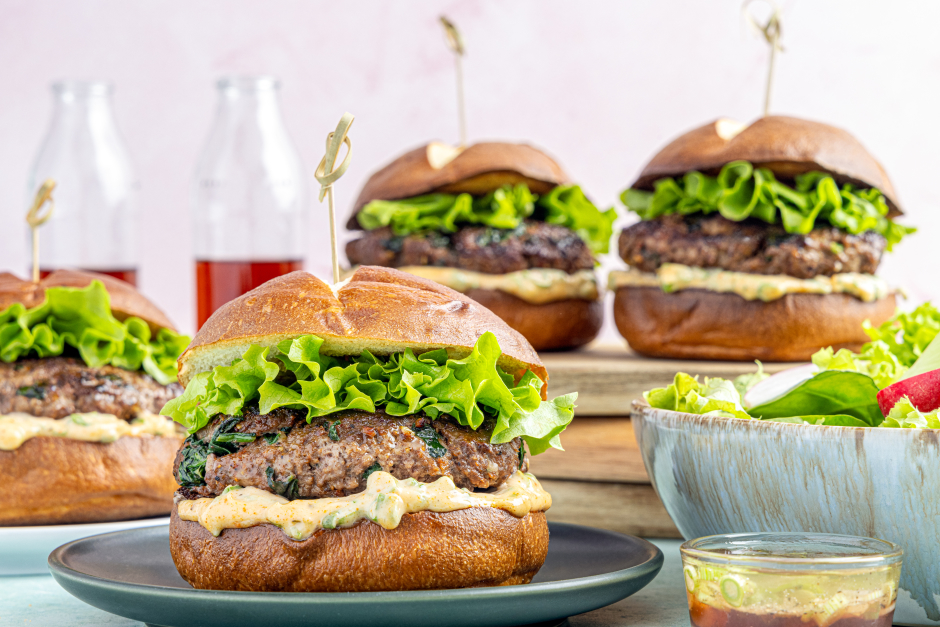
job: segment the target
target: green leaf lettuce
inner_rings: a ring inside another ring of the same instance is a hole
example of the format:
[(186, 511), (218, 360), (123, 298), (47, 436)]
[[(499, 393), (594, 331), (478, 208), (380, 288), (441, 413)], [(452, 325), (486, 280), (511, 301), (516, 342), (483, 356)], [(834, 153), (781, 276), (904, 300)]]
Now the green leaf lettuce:
[(752, 218), (771, 224), (781, 224), (787, 233), (808, 234), (819, 223), (828, 224), (853, 234), (875, 231), (886, 237), (888, 250), (916, 229), (898, 224), (887, 217), (889, 209), (882, 193), (874, 188), (860, 189), (850, 184), (837, 185), (832, 176), (817, 171), (796, 175), (793, 188), (777, 180), (768, 168), (756, 168), (748, 161), (734, 161), (725, 165), (716, 178), (696, 171), (689, 171), (679, 179), (665, 177), (655, 182), (653, 192), (627, 188), (621, 195), (622, 202), (644, 220), (675, 214), (681, 215), (718, 213), (729, 220), (736, 221)]
[(26, 356), (49, 357), (62, 355), (68, 347), (75, 349), (86, 364), (94, 368), (108, 364), (129, 370), (142, 369), (163, 385), (176, 381), (176, 360), (189, 343), (189, 338), (166, 329), (160, 329), (154, 337), (146, 322), (133, 316), (121, 322), (112, 315), (108, 293), (101, 281), (94, 281), (85, 288), (54, 287), (46, 290), (44, 303), (28, 310), (22, 303), (15, 303), (0, 313), (0, 360), (9, 363)]
[(410, 348), (384, 359), (365, 351), (357, 357), (339, 358), (321, 354), (322, 338), (310, 335), (284, 341), (271, 349), (253, 345), (234, 363), (195, 375), (182, 395), (166, 404), (161, 413), (174, 419), (194, 434), (218, 414), (240, 415), (246, 403), (257, 402), (262, 415), (281, 407), (306, 410), (308, 421), (344, 410), (376, 411), (379, 407), (392, 416), (424, 414), (433, 419), (446, 414), (470, 429), (478, 429), (487, 417), (495, 417), (491, 441), (498, 444), (521, 436), (535, 455), (550, 447), (561, 448), (558, 434), (573, 420), (575, 393), (544, 402), (540, 399), (542, 381), (529, 370), (517, 382), (496, 365), (501, 353), (496, 337), (488, 332), (481, 335), (468, 357), (450, 360), (443, 349), (416, 355)]
[(569, 228), (585, 241), (594, 253), (608, 252), (616, 213), (613, 207), (601, 212), (586, 196), (579, 186), (569, 185), (555, 187), (547, 194), (540, 197), (534, 194), (523, 183), (515, 186), (507, 185), (476, 199), (467, 193), (457, 195), (438, 193), (397, 200), (374, 200), (367, 204), (356, 217), (360, 225), (367, 231), (389, 226), (396, 235), (403, 236), (434, 231), (448, 233), (456, 232), (462, 225), (483, 225), (498, 229), (512, 230), (520, 226), (524, 220), (530, 217)]

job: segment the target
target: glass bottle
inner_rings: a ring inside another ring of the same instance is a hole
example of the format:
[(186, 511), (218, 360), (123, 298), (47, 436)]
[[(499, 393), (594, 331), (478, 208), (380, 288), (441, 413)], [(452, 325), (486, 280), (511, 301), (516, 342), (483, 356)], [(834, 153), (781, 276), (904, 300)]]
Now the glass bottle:
[(199, 328), (218, 307), (270, 279), (302, 268), (305, 237), (304, 207), (306, 192), (301, 162), (284, 126), (278, 101), (279, 82), (274, 77), (228, 77), (218, 81), (218, 104), (213, 125), (197, 166), (193, 190), (194, 230), (197, 294), (197, 321)]
[(112, 109), (113, 85), (103, 81), (61, 81), (53, 84), (54, 111), (52, 121), (29, 176), (26, 196), (28, 205), (44, 180), (51, 177), (57, 184), (54, 193), (55, 213), (41, 229), (40, 268), (43, 276), (58, 268), (76, 268), (108, 274), (136, 285), (140, 258), (138, 240), (136, 198), (139, 187), (123, 140), (117, 128)]

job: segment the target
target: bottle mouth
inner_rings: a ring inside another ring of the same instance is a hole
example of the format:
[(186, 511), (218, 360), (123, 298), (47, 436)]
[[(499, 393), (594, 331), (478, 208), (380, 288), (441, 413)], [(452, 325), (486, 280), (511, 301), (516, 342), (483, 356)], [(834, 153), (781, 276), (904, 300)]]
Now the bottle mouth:
[(280, 82), (275, 76), (267, 75), (260, 76), (224, 76), (218, 79), (216, 85), (220, 91), (231, 92), (251, 92), (270, 91), (277, 90), (280, 86)]
[(52, 90), (55, 95), (67, 98), (84, 98), (91, 97), (108, 96), (114, 92), (114, 86), (110, 81), (104, 80), (80, 80), (68, 79), (56, 81), (52, 85)]

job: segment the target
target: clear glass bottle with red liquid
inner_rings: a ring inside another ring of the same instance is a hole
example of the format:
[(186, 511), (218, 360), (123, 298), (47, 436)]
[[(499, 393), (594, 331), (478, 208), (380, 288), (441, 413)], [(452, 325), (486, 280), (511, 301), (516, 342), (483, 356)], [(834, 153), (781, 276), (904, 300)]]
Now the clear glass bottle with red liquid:
[(113, 87), (108, 81), (58, 81), (52, 85), (54, 104), (52, 120), (29, 175), (24, 206), (32, 202), (38, 188), (48, 178), (54, 179), (57, 184), (53, 194), (55, 209), (53, 216), (41, 229), (40, 266), (43, 276), (58, 268), (75, 268), (107, 274), (136, 285), (140, 254), (136, 201), (139, 187), (125, 144), (117, 128), (112, 105)]
[(218, 105), (209, 138), (197, 165), (193, 194), (197, 298), (197, 323), (200, 328), (218, 307), (272, 278), (303, 268), (306, 221), (303, 211), (306, 198), (306, 185), (300, 160), (283, 122), (278, 100), (279, 83), (274, 77), (227, 77), (218, 81)]

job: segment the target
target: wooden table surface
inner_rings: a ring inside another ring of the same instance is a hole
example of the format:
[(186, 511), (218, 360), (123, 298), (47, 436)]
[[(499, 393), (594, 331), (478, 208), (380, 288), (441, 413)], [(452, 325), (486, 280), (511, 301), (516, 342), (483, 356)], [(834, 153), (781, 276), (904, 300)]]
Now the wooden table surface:
[[(636, 354), (623, 343), (602, 342), (589, 344), (585, 349), (569, 352), (548, 352), (539, 354), (549, 373), (549, 394), (555, 396), (575, 391), (579, 393), (576, 414), (586, 416), (628, 416), (631, 401), (642, 397), (643, 392), (658, 387), (663, 387), (671, 383), (676, 373), (681, 371), (689, 374), (732, 379), (740, 375), (755, 372), (757, 367), (754, 362), (695, 361), (647, 358)], [(771, 374), (797, 364), (789, 363), (764, 363), (764, 370)]]

